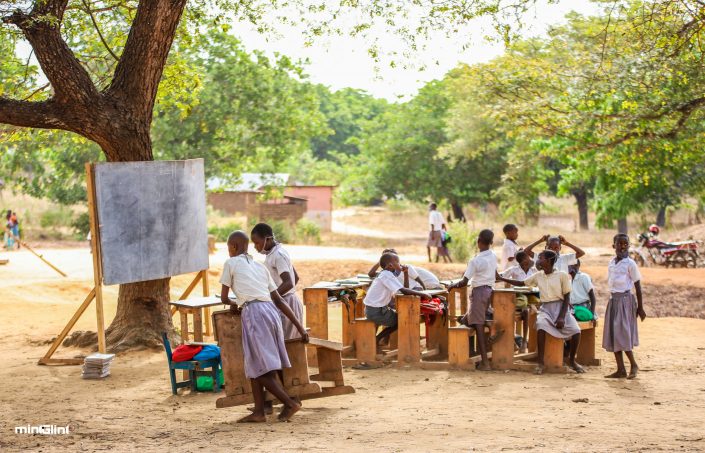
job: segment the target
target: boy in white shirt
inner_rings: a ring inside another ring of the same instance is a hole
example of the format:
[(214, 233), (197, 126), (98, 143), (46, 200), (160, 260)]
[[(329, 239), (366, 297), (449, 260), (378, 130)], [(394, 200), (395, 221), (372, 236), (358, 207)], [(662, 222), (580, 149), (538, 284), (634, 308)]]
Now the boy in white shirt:
[(572, 310), (575, 315), (575, 306), (582, 306), (590, 310), (593, 315), (593, 319), (596, 323), (597, 317), (595, 312), (596, 302), (593, 283), (589, 275), (580, 271), (580, 260), (576, 260), (576, 264), (569, 266), (569, 273), (572, 278), (572, 287), (570, 301)]
[[(546, 242), (545, 250), (550, 250), (556, 253), (557, 257), (555, 264), (555, 270), (568, 274), (569, 271), (568, 266), (576, 264), (576, 260), (585, 255), (585, 253), (582, 249), (568, 242), (566, 238), (560, 235), (558, 236), (554, 236), (544, 235), (543, 237), (526, 247), (525, 251), (533, 258), (535, 257), (533, 250), (534, 247), (542, 242)], [(574, 250), (572, 253), (561, 254), (562, 246), (564, 245)]]
[[(291, 366), (284, 343), (283, 331), (278, 309), (294, 324), (304, 341), (308, 342), (308, 334), (278, 293), (275, 285), (265, 266), (256, 262), (247, 253), (249, 239), (243, 231), (235, 231), (229, 236), (227, 244), (230, 258), (225, 262), (221, 279), (221, 300), (223, 304), (230, 305), (233, 313), (241, 316), (245, 375), (250, 379), (255, 406), (252, 414), (242, 418), (237, 422), (248, 423), (266, 423), (264, 390), (270, 391), (284, 406), (278, 418), (282, 421), (287, 421), (301, 408), (301, 404), (293, 400), (286, 392), (278, 378), (278, 372)], [(240, 307), (228, 298), (230, 288), (234, 292)]]
[(501, 262), (501, 269), (506, 270), (515, 265), (515, 255), (520, 249), (516, 241), (518, 238), (518, 227), (513, 224), (508, 224), (503, 227), (503, 232), (505, 236), (505, 239), (503, 244)]
[(431, 298), (425, 294), (411, 289), (404, 288), (397, 278), (403, 271), (403, 268), (399, 261), (398, 255), (391, 253), (384, 253), (380, 259), (380, 266), (383, 270), (379, 274), (372, 282), (363, 301), (365, 308), (365, 314), (366, 318), (373, 321), (377, 326), (381, 325), (386, 327), (376, 336), (378, 345), (386, 342), (391, 334), (397, 330), (398, 318), (397, 313), (389, 305), (397, 292), (407, 295), (419, 296), (423, 301)]
[(487, 355), (487, 347), (484, 330), (484, 326), (486, 319), (486, 314), (490, 304), (493, 289), (497, 273), (497, 257), (491, 249), (494, 235), (491, 230), (485, 229), (478, 234), (477, 244), (479, 252), (470, 262), (461, 280), (448, 288), (458, 288), (466, 286), (470, 282), (472, 286), (470, 301), (470, 305), (464, 319), (469, 326), (475, 329), (479, 352), (482, 360), (478, 369), (484, 371), (492, 370)]
[[(416, 268), (410, 265), (402, 265), (403, 272), (396, 276), (396, 277), (405, 288), (418, 289), (427, 289)], [(377, 275), (377, 271), (380, 267), (380, 263), (376, 262), (368, 272), (368, 276), (374, 279)], [(382, 254), (391, 253), (399, 256), (396, 250), (392, 248), (382, 250)]]
[(446, 230), (446, 225), (442, 214), (437, 210), (437, 206), (434, 202), (429, 205), (429, 223), (430, 227), (429, 236), (427, 243), (427, 250), (429, 262), (432, 262), (431, 255), (431, 248), (435, 247), (437, 251), (436, 262), (439, 262), (439, 257), (443, 256), (444, 262), (452, 262), (446, 248), (443, 245), (442, 231)]
[[(516, 265), (506, 270), (500, 274), (502, 277), (513, 280), (523, 281), (532, 275), (537, 272), (534, 266), (534, 262), (525, 251), (519, 251), (515, 257)], [(516, 310), (520, 313), (522, 321), (522, 342), (520, 348), (520, 353), (525, 353), (528, 349), (528, 337), (529, 315), (530, 313), (528, 296), (523, 294), (518, 294), (515, 296), (516, 302)]]

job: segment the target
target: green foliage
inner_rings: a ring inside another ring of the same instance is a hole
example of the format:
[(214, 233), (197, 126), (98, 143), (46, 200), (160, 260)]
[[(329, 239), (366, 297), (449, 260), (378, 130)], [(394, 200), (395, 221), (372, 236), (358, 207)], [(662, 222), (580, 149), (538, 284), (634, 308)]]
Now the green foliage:
[(41, 227), (52, 229), (63, 227), (71, 227), (73, 223), (73, 212), (67, 207), (63, 206), (60, 206), (47, 210), (41, 214), (39, 222)]
[(303, 218), (298, 220), (295, 226), (295, 243), (302, 244), (319, 245), (321, 242), (321, 231), (318, 224), (308, 219)]
[(223, 225), (211, 226), (208, 227), (208, 234), (215, 237), (217, 242), (223, 242), (227, 241), (229, 235), (233, 232), (238, 230), (242, 230), (242, 225), (238, 223), (231, 222)]
[(456, 262), (466, 262), (477, 253), (477, 242), (478, 232), (472, 231), (467, 223), (459, 222), (451, 222), (448, 226), (448, 231), (451, 237), (451, 241), (448, 245), (448, 249), (452, 259)]
[(78, 239), (85, 239), (90, 231), (90, 220), (88, 212), (84, 212), (75, 217), (71, 224), (75, 232)]

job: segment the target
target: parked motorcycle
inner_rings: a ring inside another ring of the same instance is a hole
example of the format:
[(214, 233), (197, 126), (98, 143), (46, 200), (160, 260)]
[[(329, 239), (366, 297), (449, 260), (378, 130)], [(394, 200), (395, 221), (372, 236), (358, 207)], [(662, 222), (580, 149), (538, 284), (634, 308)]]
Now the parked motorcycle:
[(655, 265), (678, 268), (697, 267), (701, 265), (701, 257), (699, 253), (699, 246), (702, 241), (691, 240), (676, 242), (664, 242), (655, 237), (650, 233), (643, 233), (638, 235), (637, 240), (638, 246), (630, 251), (631, 256), (639, 266), (644, 267)]

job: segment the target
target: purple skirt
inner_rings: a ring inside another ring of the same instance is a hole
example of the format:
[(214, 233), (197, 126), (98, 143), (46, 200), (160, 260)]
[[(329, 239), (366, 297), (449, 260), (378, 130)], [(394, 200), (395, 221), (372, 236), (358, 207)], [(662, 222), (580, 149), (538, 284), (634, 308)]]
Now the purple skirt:
[[(282, 298), (287, 306), (289, 307), (298, 321), (304, 326), (303, 313), (303, 305), (295, 292), (293, 292), (287, 295), (283, 295)], [(293, 323), (283, 313), (279, 312), (280, 314), (283, 330), (284, 338), (285, 340), (292, 339), (296, 339), (301, 337), (300, 333)]]
[(606, 309), (603, 333), (603, 348), (609, 352), (632, 351), (634, 347), (639, 345), (637, 321), (637, 302), (635, 296), (629, 291), (621, 293), (612, 293)]
[(285, 346), (282, 326), (279, 312), (273, 302), (269, 301), (264, 302), (256, 301), (247, 304), (241, 314), (242, 328), (242, 341), (244, 357), (245, 373), (247, 378), (254, 379), (271, 371), (291, 367)]
[(580, 328), (574, 316), (568, 308), (564, 316), (564, 326), (561, 330), (556, 327), (556, 323), (558, 320), (563, 302), (559, 300), (550, 302), (542, 303), (537, 314), (536, 327), (537, 330), (543, 330), (555, 338), (568, 339), (580, 332)]

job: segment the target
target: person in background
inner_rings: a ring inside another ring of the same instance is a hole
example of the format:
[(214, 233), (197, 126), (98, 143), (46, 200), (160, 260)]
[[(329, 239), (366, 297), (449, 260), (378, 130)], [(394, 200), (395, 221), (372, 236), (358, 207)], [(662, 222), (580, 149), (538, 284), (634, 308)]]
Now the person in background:
[(449, 254), (443, 245), (442, 240), (442, 231), (446, 231), (446, 224), (442, 214), (437, 209), (436, 203), (431, 203), (429, 206), (429, 223), (430, 227), (429, 236), (427, 243), (427, 250), (429, 262), (432, 262), (431, 252), (431, 248), (435, 247), (437, 251), (436, 262), (439, 262), (439, 257), (443, 257), (444, 262), (452, 262)]
[(580, 261), (578, 258), (575, 265), (569, 266), (569, 273), (572, 279), (571, 299), (570, 297), (571, 309), (575, 315), (576, 307), (581, 306), (587, 309), (589, 309), (592, 314), (592, 318), (596, 323), (597, 318), (595, 310), (596, 308), (596, 302), (593, 283), (589, 275), (580, 271)]
[(518, 233), (519, 231), (517, 226), (513, 224), (508, 224), (503, 227), (503, 232), (505, 236), (502, 251), (501, 264), (500, 269), (506, 270), (515, 265), (515, 255), (520, 249), (516, 241), (518, 238)]

